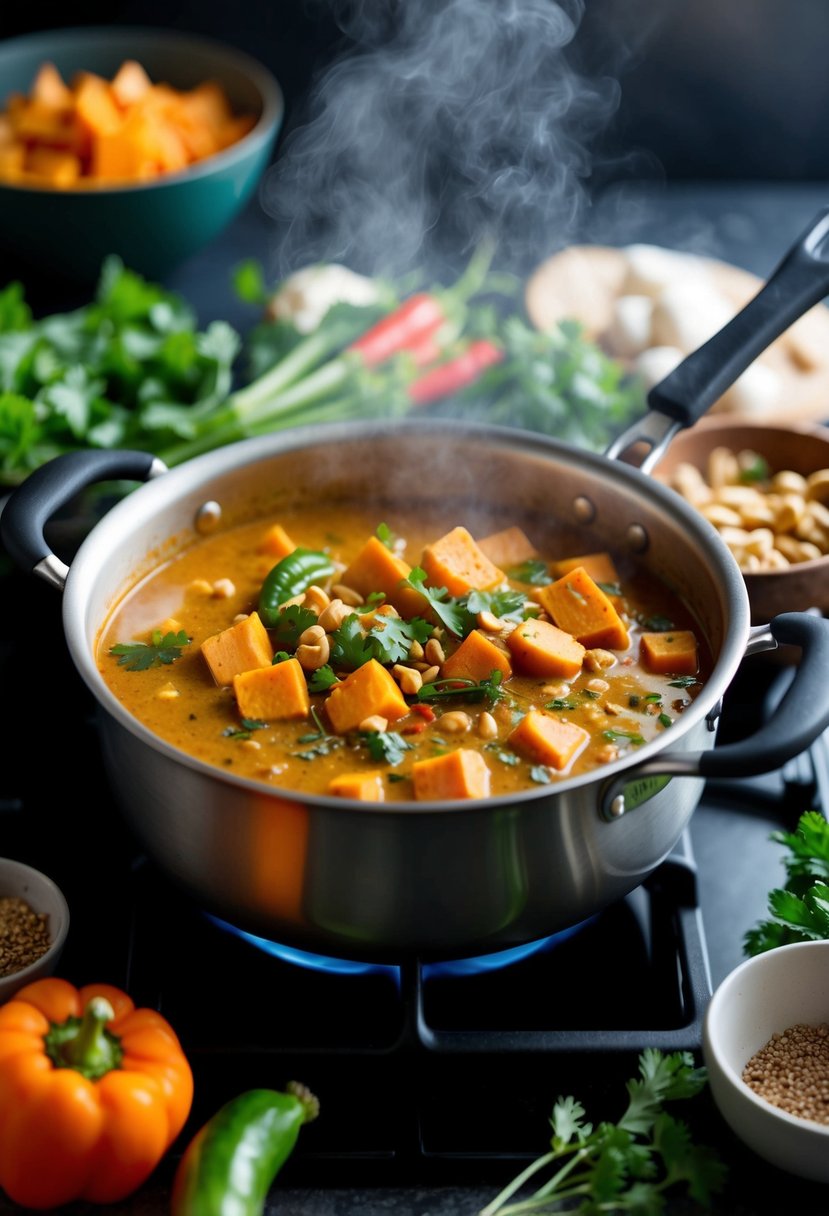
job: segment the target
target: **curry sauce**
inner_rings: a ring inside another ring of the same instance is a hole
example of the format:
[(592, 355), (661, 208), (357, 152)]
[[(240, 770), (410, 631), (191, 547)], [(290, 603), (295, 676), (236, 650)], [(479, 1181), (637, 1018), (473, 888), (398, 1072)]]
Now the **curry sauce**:
[(500, 796), (595, 770), (668, 731), (700, 690), (712, 664), (704, 638), (686, 606), (661, 582), (605, 553), (546, 552), (544, 541), (510, 521), (490, 535), (472, 537), (461, 520), (391, 513), (381, 521), (356, 508), (299, 509), (286, 519), (253, 522), (209, 536), (158, 568), (127, 592), (100, 633), (96, 662), (106, 684), (131, 714), (168, 743), (211, 765), (270, 786), (310, 793), (384, 802)]

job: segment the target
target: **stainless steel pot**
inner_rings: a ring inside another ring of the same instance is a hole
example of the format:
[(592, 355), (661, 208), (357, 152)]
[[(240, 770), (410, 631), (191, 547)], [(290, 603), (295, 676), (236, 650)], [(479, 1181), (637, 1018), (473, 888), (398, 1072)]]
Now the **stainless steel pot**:
[[(363, 423), (293, 430), (232, 445), (170, 471), (146, 453), (88, 452), (58, 458), (31, 476), (12, 496), (0, 520), (5, 546), (17, 561), (64, 589), (63, 624), (73, 662), (99, 703), (104, 761), (122, 811), (154, 860), (205, 907), (249, 930), (301, 948), (354, 958), (457, 957), (515, 946), (577, 923), (639, 885), (670, 852), (692, 815), (706, 777), (749, 775), (773, 769), (808, 745), (829, 723), (829, 622), (807, 614), (784, 614), (767, 627), (751, 628), (743, 577), (717, 532), (677, 495), (646, 475), (679, 425), (691, 422), (778, 331), (829, 290), (829, 269), (814, 253), (829, 223), (829, 212), (787, 258), (764, 292), (727, 328), (651, 394), (652, 413), (603, 456), (515, 430), (434, 422)], [(690, 605), (715, 655), (713, 674), (693, 704), (664, 735), (599, 771), (481, 803), (367, 804), (281, 792), (205, 764), (166, 744), (129, 715), (107, 689), (96, 667), (94, 648), (101, 625), (128, 584), (212, 526), (227, 526), (260, 515), (282, 517), (311, 500), (366, 502), (383, 518), (390, 504), (439, 503), (477, 533), (526, 517), (576, 551), (608, 548), (630, 554), (676, 590)], [(774, 720), (745, 742), (714, 748), (721, 699), (745, 655), (779, 643), (802, 646), (803, 660)], [(68, 569), (49, 550), (42, 533), (46, 520), (84, 485), (117, 477), (149, 480), (107, 514), (86, 538)], [(641, 468), (615, 458), (642, 439), (649, 450)]]

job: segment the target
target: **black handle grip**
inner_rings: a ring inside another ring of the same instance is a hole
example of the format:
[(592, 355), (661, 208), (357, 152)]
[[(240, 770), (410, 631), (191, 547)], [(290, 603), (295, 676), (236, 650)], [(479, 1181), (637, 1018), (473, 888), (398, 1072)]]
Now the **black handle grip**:
[(769, 627), (777, 642), (802, 647), (802, 654), (795, 676), (771, 719), (749, 738), (736, 743), (714, 748), (700, 755), (699, 772), (706, 777), (747, 777), (772, 771), (803, 751), (829, 726), (829, 620), (805, 613), (785, 613), (773, 619)]
[(829, 234), (829, 208), (824, 208), (788, 252), (763, 288), (737, 315), (707, 342), (691, 354), (649, 392), (648, 407), (688, 427), (697, 421), (763, 351), (801, 315), (829, 294), (829, 249), (825, 248)]
[(0, 537), (9, 556), (24, 569), (31, 571), (51, 553), (44, 535), (45, 525), (52, 516), (82, 490), (98, 482), (118, 479), (146, 481), (157, 471), (163, 471), (163, 465), (150, 453), (135, 451), (90, 449), (61, 455), (32, 472), (10, 496), (0, 516)]

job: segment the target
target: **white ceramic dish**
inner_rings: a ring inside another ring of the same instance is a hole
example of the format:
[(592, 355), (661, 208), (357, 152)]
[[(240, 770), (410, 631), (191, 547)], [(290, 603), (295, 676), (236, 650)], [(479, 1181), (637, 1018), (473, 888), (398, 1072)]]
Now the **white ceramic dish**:
[(719, 1110), (736, 1135), (767, 1161), (789, 1172), (816, 1181), (829, 1182), (829, 1126), (789, 1114), (758, 1096), (740, 1077), (747, 1061), (774, 1035), (797, 1023), (816, 1024), (829, 1022), (829, 940), (784, 946), (754, 957), (741, 964), (720, 984), (707, 1008), (703, 1034), (703, 1056), (708, 1069), (711, 1092)]
[(33, 963), (21, 970), (0, 978), (0, 1004), (6, 1003), (22, 986), (52, 973), (61, 954), (69, 927), (69, 909), (64, 896), (54, 881), (41, 872), (14, 859), (0, 858), (0, 896), (22, 898), (36, 913), (46, 913), (50, 939), (50, 945), (47, 951)]

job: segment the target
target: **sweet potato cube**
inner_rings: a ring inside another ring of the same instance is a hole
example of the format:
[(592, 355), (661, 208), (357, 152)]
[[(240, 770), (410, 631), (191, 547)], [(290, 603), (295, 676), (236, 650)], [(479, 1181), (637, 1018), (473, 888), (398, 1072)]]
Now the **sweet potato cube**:
[(514, 750), (533, 762), (552, 767), (559, 771), (564, 770), (585, 746), (590, 737), (589, 732), (576, 724), (557, 718), (540, 710), (530, 710), (508, 736), (507, 741)]
[(544, 677), (554, 677), (572, 681), (581, 670), (586, 648), (571, 635), (546, 621), (527, 619), (507, 636), (506, 642), (518, 670), (526, 674)]
[(367, 718), (378, 714), (392, 722), (408, 713), (408, 706), (398, 686), (389, 672), (376, 659), (371, 659), (353, 672), (342, 682), (334, 686), (326, 700), (325, 707), (334, 730), (341, 734), (356, 729)]
[(121, 126), (122, 116), (111, 94), (108, 83), (100, 77), (86, 72), (78, 84), (75, 100), (75, 111), (82, 124), (94, 136), (113, 133)]
[(202, 643), (201, 650), (216, 683), (221, 686), (231, 685), (235, 675), (257, 668), (269, 667), (273, 658), (273, 648), (268, 634), (257, 613), (253, 612), (249, 616), (206, 640)]
[(504, 573), (485, 555), (466, 528), (458, 526), (425, 548), (421, 558), (421, 566), (426, 572), (428, 585), (439, 587), (445, 587), (452, 596), (461, 596), (472, 590), (485, 590), (499, 585), (504, 579)]
[(662, 674), (687, 675), (695, 675), (698, 670), (697, 642), (694, 633), (688, 630), (671, 630), (664, 632), (648, 632), (641, 635), (640, 643), (642, 663), (652, 672)]
[(81, 163), (78, 157), (69, 152), (47, 147), (37, 147), (30, 150), (26, 158), (25, 167), (27, 172), (35, 175), (45, 183), (58, 187), (68, 187), (77, 183), (81, 173)]
[(18, 180), (24, 172), (24, 162), (25, 148), (22, 143), (11, 143), (7, 145), (0, 146), (0, 179), (7, 180)]
[(403, 616), (408, 618), (417, 615), (424, 615), (428, 606), (424, 597), (410, 587), (400, 587), (401, 581), (407, 578), (411, 570), (410, 565), (387, 548), (377, 536), (371, 536), (342, 575), (339, 581), (365, 597), (374, 592), (382, 592), (388, 602)]
[(599, 552), (560, 560), (553, 563), (554, 572), (560, 577), (566, 575), (580, 566), (584, 568), (593, 580), (599, 584), (620, 584), (619, 576), (610, 554), (606, 552)]
[(298, 547), (281, 524), (277, 523), (270, 526), (263, 535), (259, 548), (260, 552), (266, 553), (272, 556), (278, 561), (294, 551)]
[(490, 535), (477, 542), (480, 549), (495, 566), (505, 570), (538, 556), (538, 551), (520, 527), (513, 526)]
[(417, 761), (411, 766), (415, 799), (425, 801), (437, 801), (487, 797), (490, 792), (490, 771), (481, 753), (472, 749), (461, 748), (437, 757)]
[(234, 675), (233, 685), (239, 711), (243, 718), (273, 721), (307, 717), (310, 710), (310, 701), (304, 672), (297, 658), (291, 658), (270, 666), (256, 668)]
[(441, 669), (441, 677), (469, 679), (479, 682), (488, 678), (494, 670), (502, 671), (504, 679), (508, 679), (512, 674), (512, 667), (508, 655), (482, 632), (478, 630), (472, 630), (458, 647), (443, 663)]
[(362, 801), (381, 802), (385, 800), (385, 792), (382, 770), (371, 770), (366, 772), (354, 772), (342, 774), (332, 779), (328, 786), (328, 793), (338, 796)]
[(122, 64), (112, 81), (110, 87), (112, 95), (119, 106), (126, 108), (138, 102), (147, 95), (152, 86), (150, 79), (144, 69), (136, 60), (126, 60)]
[(603, 647), (614, 649), (626, 649), (629, 645), (628, 633), (614, 605), (582, 566), (578, 566), (553, 583), (539, 589), (537, 600), (556, 624), (588, 648)]
[(43, 106), (56, 110), (64, 110), (70, 108), (72, 103), (72, 93), (53, 63), (48, 62), (42, 64), (37, 73), (30, 94), (31, 99)]

